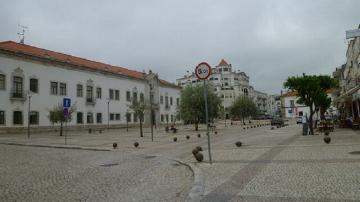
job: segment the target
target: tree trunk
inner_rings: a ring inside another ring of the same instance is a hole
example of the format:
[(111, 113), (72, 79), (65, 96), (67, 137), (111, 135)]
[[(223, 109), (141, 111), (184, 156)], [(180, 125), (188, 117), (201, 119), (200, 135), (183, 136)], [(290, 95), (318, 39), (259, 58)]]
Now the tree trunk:
[(60, 122), (60, 136), (62, 136), (63, 132), (63, 122)]
[(325, 108), (324, 107), (320, 107), (320, 118), (321, 120), (325, 120)]
[(314, 135), (313, 122), (313, 116), (315, 112), (316, 111), (314, 111), (312, 106), (310, 106), (310, 114), (309, 121), (310, 135)]
[(142, 119), (140, 117), (140, 137), (143, 137), (142, 122)]

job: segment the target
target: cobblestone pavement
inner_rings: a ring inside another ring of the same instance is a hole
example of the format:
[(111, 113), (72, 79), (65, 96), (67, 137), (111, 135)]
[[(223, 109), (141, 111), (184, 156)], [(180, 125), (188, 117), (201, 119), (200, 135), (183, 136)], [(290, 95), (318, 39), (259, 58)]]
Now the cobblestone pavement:
[(63, 149), (28, 147), (0, 145), (0, 201), (184, 201), (191, 187), (192, 181), (192, 174), (188, 168), (173, 161), (168, 160), (164, 158), (146, 155), (123, 154), (120, 152), (107, 152)]
[(264, 131), (258, 130), (255, 136), (246, 134), (239, 138), (246, 146), (239, 148), (223, 147), (215, 152), (213, 165), (197, 164), (205, 172), (205, 192), (202, 201), (360, 201), (360, 155), (351, 154), (352, 151), (360, 151), (360, 135), (356, 131), (340, 129), (331, 134), (332, 143), (327, 145), (322, 141), (323, 135), (305, 136), (300, 136), (300, 126), (292, 125), (286, 128)]
[[(247, 129), (248, 125), (244, 126), (234, 125), (226, 127), (218, 125), (218, 134), (211, 133), (213, 162), (209, 165), (208, 158), (207, 140), (204, 129), (198, 132), (193, 131), (192, 128), (181, 127), (178, 134), (166, 133), (160, 127), (155, 132), (154, 142), (151, 141), (149, 129), (145, 129), (145, 138), (138, 138), (138, 130), (133, 129), (128, 132), (115, 130), (98, 134), (74, 133), (70, 134), (69, 144), (98, 148), (111, 148), (112, 142), (118, 142), (118, 148), (113, 152), (70, 150), (8, 146), (0, 146), (2, 154), (9, 154), (0, 156), (1, 162), (12, 162), (1, 168), (0, 197), (5, 196), (7, 200), (31, 201), (36, 199), (55, 200), (65, 199), (75, 201), (183, 201), (189, 192), (193, 179), (188, 169), (183, 166), (177, 166), (171, 161), (167, 160), (167, 157), (180, 159), (195, 166), (202, 171), (204, 189), (201, 201), (343, 201), (360, 201), (360, 155), (350, 153), (360, 151), (360, 132), (346, 129), (337, 129), (331, 134), (332, 140), (330, 144), (324, 144), (323, 135), (301, 136), (301, 125), (291, 124), (287, 127), (271, 130), (269, 126), (265, 126)], [(42, 134), (34, 137), (29, 141), (34, 144), (63, 145), (63, 137), (54, 136), (49, 138), (49, 134)], [(190, 152), (196, 146), (203, 146), (204, 163), (197, 163)], [(0, 142), (12, 141), (30, 143), (24, 137), (0, 136)], [(238, 149), (235, 145), (235, 141), (242, 141), (244, 145)], [(136, 149), (132, 146), (135, 141), (140, 142), (140, 148)], [(178, 138), (177, 142), (172, 141), (174, 137)], [(114, 163), (119, 165), (104, 165)]]

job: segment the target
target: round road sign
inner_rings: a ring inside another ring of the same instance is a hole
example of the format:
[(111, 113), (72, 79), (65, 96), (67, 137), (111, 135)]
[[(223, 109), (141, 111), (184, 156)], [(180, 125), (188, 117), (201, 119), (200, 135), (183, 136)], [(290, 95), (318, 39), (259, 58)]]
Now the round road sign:
[(210, 65), (205, 62), (201, 62), (203, 63), (198, 64), (195, 69), (195, 73), (198, 79), (202, 80), (206, 80), (211, 74), (211, 69)]

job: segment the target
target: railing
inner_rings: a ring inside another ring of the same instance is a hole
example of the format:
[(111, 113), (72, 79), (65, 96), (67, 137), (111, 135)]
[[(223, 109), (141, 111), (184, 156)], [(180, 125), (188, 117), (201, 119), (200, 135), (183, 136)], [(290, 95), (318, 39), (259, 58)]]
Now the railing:
[(96, 103), (95, 99), (93, 98), (86, 98), (86, 104), (89, 105), (95, 105)]
[(22, 91), (13, 91), (11, 92), (10, 93), (10, 99), (13, 100), (25, 101), (26, 100), (26, 96), (24, 92)]

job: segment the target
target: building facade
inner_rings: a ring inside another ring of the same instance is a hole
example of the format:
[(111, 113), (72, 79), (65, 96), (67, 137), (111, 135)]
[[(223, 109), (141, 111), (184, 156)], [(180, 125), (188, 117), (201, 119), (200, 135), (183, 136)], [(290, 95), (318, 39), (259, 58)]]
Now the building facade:
[[(309, 107), (302, 104), (298, 104), (297, 102), (299, 98), (298, 96), (297, 98), (297, 93), (294, 91), (289, 91), (281, 96), (283, 111), (283, 117), (286, 118), (293, 118), (307, 116), (307, 118), (310, 114), (310, 109)], [(332, 102), (330, 108), (325, 112), (329, 115), (336, 116), (338, 112), (337, 113), (337, 109), (334, 104), (335, 96), (334, 97), (335, 89), (332, 89), (327, 91), (327, 96), (330, 97)], [(320, 114), (314, 114), (314, 118), (320, 118)]]
[[(145, 102), (147, 106), (144, 119), (145, 124), (150, 124), (150, 115), (153, 114), (154, 124), (166, 123), (160, 118), (163, 116), (176, 117), (178, 100), (181, 88), (164, 80), (159, 79), (158, 75), (149, 71), (148, 73), (135, 71), (56, 52), (10, 41), (0, 42), (0, 130), (26, 127), (29, 122), (32, 129), (48, 127), (52, 125), (48, 117), (51, 109), (62, 104), (63, 98), (70, 98), (74, 109), (71, 120), (68, 125), (80, 128), (97, 127), (114, 127), (123, 125), (127, 123), (134, 124), (139, 123), (139, 118), (129, 108), (133, 99)], [(166, 96), (170, 103), (166, 106), (161, 101), (161, 96)], [(175, 117), (171, 120), (175, 123)]]
[[(351, 38), (348, 44), (346, 55), (346, 63), (336, 69), (333, 73), (334, 78), (338, 80), (339, 87), (336, 93), (336, 97), (335, 102), (339, 110), (340, 119), (345, 119), (348, 117), (352, 117), (356, 121), (360, 122), (360, 59), (360, 35), (359, 36)], [(358, 28), (360, 33), (360, 24)]]
[[(219, 64), (212, 68), (212, 73), (209, 78), (209, 82), (213, 87), (215, 92), (222, 100), (223, 105), (225, 109), (228, 109), (236, 99), (240, 96), (247, 96), (251, 97), (262, 112), (268, 112), (267, 105), (267, 94), (257, 91), (249, 84), (249, 76), (247, 76), (245, 72), (238, 71), (234, 71), (231, 64), (227, 63), (223, 58), (219, 63)], [(196, 85), (202, 82), (197, 78), (194, 72), (192, 72), (176, 80), (177, 85), (184, 87), (190, 85)], [(227, 118), (229, 115), (226, 111)]]

